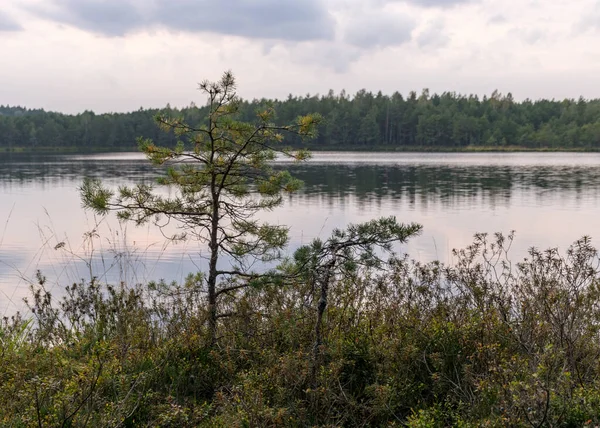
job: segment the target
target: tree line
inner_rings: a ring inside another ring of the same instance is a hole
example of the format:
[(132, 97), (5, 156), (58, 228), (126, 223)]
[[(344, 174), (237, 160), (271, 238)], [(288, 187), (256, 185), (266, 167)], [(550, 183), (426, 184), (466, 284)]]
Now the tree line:
[[(289, 96), (284, 100), (257, 99), (241, 101), (240, 115), (243, 120), (254, 121), (256, 110), (270, 103), (278, 113), (276, 122), (287, 123), (302, 115), (318, 112), (324, 119), (319, 128), (319, 136), (307, 143), (309, 148), (348, 149), (376, 149), (405, 150), (413, 148), (449, 150), (458, 150), (466, 148), (504, 148), (508, 147), (593, 150), (600, 149), (600, 100), (572, 99), (559, 100), (515, 101), (511, 94), (504, 95), (495, 90), (490, 96), (463, 95), (452, 92), (431, 95), (426, 88), (420, 95), (412, 91), (406, 97), (396, 91), (392, 96), (360, 90), (352, 96), (343, 91), (337, 94), (331, 91), (326, 95)], [(0, 106), (0, 148), (4, 150), (54, 148), (124, 150), (136, 148), (137, 137), (150, 138), (162, 145), (175, 146), (177, 138), (173, 133), (167, 134), (160, 132), (153, 119), (158, 114), (182, 117), (187, 123), (196, 123), (206, 116), (208, 108), (192, 105), (186, 108), (140, 109), (134, 112), (97, 114), (88, 111), (75, 115), (26, 109), (21, 107)], [(293, 146), (299, 145), (301, 140), (288, 135), (284, 143)]]

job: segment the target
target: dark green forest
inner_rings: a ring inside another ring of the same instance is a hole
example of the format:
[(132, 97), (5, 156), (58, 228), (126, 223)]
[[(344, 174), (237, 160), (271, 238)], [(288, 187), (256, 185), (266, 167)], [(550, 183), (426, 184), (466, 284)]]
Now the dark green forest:
[[(465, 150), (541, 149), (600, 150), (600, 100), (573, 99), (557, 100), (515, 101), (511, 94), (503, 95), (495, 91), (489, 96), (462, 95), (451, 92), (430, 95), (427, 89), (419, 95), (413, 91), (406, 97), (397, 92), (390, 96), (361, 90), (352, 96), (343, 91), (337, 95), (332, 90), (326, 95), (289, 96), (286, 100), (255, 100), (242, 102), (240, 116), (242, 120), (253, 121), (258, 108), (270, 102), (278, 113), (277, 122), (286, 123), (310, 112), (320, 113), (325, 118), (319, 129), (319, 136), (308, 143), (310, 149), (381, 150)], [(198, 123), (206, 116), (207, 108), (193, 105), (177, 110), (168, 105), (163, 109), (141, 109), (135, 112), (99, 114), (88, 111), (75, 115), (26, 109), (21, 107), (0, 106), (0, 150), (124, 150), (135, 149), (137, 137), (150, 138), (162, 145), (173, 146), (177, 140), (174, 135), (161, 132), (152, 118), (159, 113), (182, 117), (189, 123)], [(300, 145), (300, 140), (288, 136), (285, 143), (292, 146)]]

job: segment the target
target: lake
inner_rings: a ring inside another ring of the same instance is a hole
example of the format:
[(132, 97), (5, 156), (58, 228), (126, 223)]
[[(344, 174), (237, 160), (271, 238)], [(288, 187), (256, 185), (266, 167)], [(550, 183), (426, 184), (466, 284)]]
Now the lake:
[[(382, 216), (395, 215), (400, 221), (422, 223), (424, 233), (398, 249), (423, 262), (434, 260), (453, 262), (452, 249), (468, 246), (476, 232), (517, 232), (511, 252), (514, 260), (524, 257), (529, 247), (566, 249), (573, 241), (585, 235), (600, 238), (600, 153), (479, 153), (457, 154), (316, 152), (308, 163), (299, 164), (279, 163), (305, 182), (304, 190), (286, 198), (283, 206), (262, 216), (267, 221), (290, 226), (290, 251), (316, 237), (326, 237), (332, 229)], [(145, 282), (160, 279), (182, 281), (188, 273), (205, 267), (206, 248), (195, 242), (169, 243), (156, 227), (119, 224), (114, 217), (101, 218), (82, 210), (78, 190), (85, 176), (102, 178), (110, 186), (151, 181), (163, 171), (149, 165), (141, 154), (134, 153), (44, 156), (0, 154), (0, 316), (24, 309), (23, 300), (38, 268), (48, 278), (47, 286), (56, 296), (69, 284), (95, 276), (107, 281)]]

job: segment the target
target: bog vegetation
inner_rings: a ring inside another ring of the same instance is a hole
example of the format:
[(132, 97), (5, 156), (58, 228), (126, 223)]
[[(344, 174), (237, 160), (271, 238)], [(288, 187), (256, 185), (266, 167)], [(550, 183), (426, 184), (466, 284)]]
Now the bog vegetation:
[[(162, 116), (157, 119), (165, 130), (176, 131), (180, 143), (170, 149), (142, 139), (141, 146), (151, 161), (172, 166), (161, 184), (170, 186), (169, 198), (149, 186), (112, 190), (90, 180), (82, 185), (83, 204), (104, 213), (114, 208), (125, 221), (177, 222), (182, 232), (173, 239), (194, 238), (208, 243), (211, 263), (206, 273), (192, 273), (184, 283), (106, 284), (94, 279), (66, 286), (64, 298), (52, 297), (40, 272), (27, 301), (31, 313), (2, 319), (0, 332), (0, 427), (112, 427), (121, 426), (200, 427), (511, 426), (594, 426), (600, 424), (600, 277), (598, 253), (588, 238), (581, 238), (565, 254), (531, 249), (528, 259), (512, 263), (509, 252), (513, 235), (477, 235), (471, 247), (455, 252), (453, 265), (422, 264), (393, 253), (395, 246), (421, 231), (420, 225), (399, 223), (392, 217), (344, 227), (297, 250), (291, 257), (281, 258), (287, 236), (284, 228), (258, 223), (257, 211), (277, 206), (282, 191), (293, 191), (299, 184), (286, 174), (269, 169), (275, 153), (302, 159), (307, 155), (279, 148), (284, 133), (310, 138), (321, 117), (314, 115), (301, 117), (287, 126), (273, 124), (273, 109), (261, 109), (253, 122), (235, 120), (240, 107), (232, 74), (226, 73), (219, 82), (202, 84), (210, 102), (206, 120), (193, 127), (183, 120)], [(272, 263), (270, 269), (251, 270), (255, 260)]]
[[(600, 424), (600, 370), (598, 254), (586, 238), (576, 242), (564, 257), (553, 250), (543, 252), (532, 250), (529, 258), (511, 266), (506, 252), (512, 238), (478, 236), (472, 246), (457, 253), (455, 265), (421, 264), (397, 257), (380, 266), (356, 265), (354, 269), (332, 269), (328, 284), (328, 304), (322, 315), (319, 337), (315, 331), (322, 288), (307, 275), (246, 290), (228, 297), (222, 302), (234, 315), (220, 320), (216, 344), (210, 340), (205, 290), (191, 277), (185, 284), (107, 285), (93, 281), (69, 286), (64, 300), (56, 301), (45, 290), (43, 276), (32, 288), (32, 317), (4, 319), (0, 331), (0, 425), (9, 427), (102, 426), (222, 427), (249, 426), (405, 426), (418, 427), (469, 426), (594, 426)], [(290, 261), (285, 269), (293, 268), (301, 259)]]

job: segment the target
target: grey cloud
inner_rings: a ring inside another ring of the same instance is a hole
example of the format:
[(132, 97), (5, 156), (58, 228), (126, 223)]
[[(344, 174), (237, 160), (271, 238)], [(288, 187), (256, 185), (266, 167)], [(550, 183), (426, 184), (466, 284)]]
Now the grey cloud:
[(301, 40), (330, 39), (334, 34), (334, 22), (324, 7), (315, 0), (301, 2), (294, 0), (231, 0), (227, 2), (223, 1), (205, 0), (200, 1), (194, 0), (161, 0), (157, 11), (163, 24), (170, 28), (178, 28), (193, 32), (202, 29), (219, 33), (231, 34), (248, 37), (277, 39), (301, 41)]
[(344, 40), (350, 44), (362, 48), (379, 48), (396, 45), (400, 45), (411, 40), (411, 33), (415, 26), (414, 22), (406, 16), (395, 16), (382, 12), (379, 14), (368, 14), (351, 20), (345, 33)]
[(63, 23), (69, 24), (84, 30), (92, 32), (99, 33), (109, 36), (121, 36), (131, 31), (139, 28), (145, 25), (145, 20), (133, 3), (127, 1), (111, 0), (55, 0), (53, 5), (57, 6), (51, 10), (34, 10), (43, 17)]
[(507, 33), (510, 35), (516, 37), (525, 43), (532, 45), (547, 38), (547, 36), (545, 32), (539, 29), (534, 29), (518, 27), (514, 28)]
[(488, 24), (503, 24), (507, 22), (508, 22), (508, 20), (504, 15), (498, 14), (493, 16), (488, 20)]
[(419, 33), (416, 37), (416, 42), (420, 48), (439, 48), (444, 46), (448, 44), (450, 40), (449, 36), (445, 33), (445, 23), (440, 19), (438, 20), (429, 22), (423, 31)]
[(337, 73), (344, 73), (348, 71), (351, 64), (358, 60), (362, 54), (358, 50), (351, 47), (344, 46), (344, 47), (339, 46), (337, 47), (329, 47), (324, 50), (318, 58), (318, 62), (327, 67), (329, 67)]
[(526, 42), (530, 44), (534, 44), (538, 42), (539, 41), (544, 40), (546, 37), (544, 32), (538, 29), (535, 30), (527, 31), (522, 34), (522, 39)]
[(350, 68), (352, 64), (359, 60), (365, 51), (355, 46), (350, 45), (339, 40), (334, 40), (330, 41), (324, 41), (305, 43), (284, 42), (279, 46), (284, 48), (289, 56), (288, 59), (292, 63), (303, 66), (310, 64), (316, 65), (331, 70), (339, 74), (347, 72)]
[(0, 32), (5, 31), (18, 31), (22, 30), (22, 29), (21, 25), (14, 20), (12, 18), (5, 14), (0, 11)]
[(47, 18), (72, 25), (85, 30), (109, 36), (122, 36), (128, 33), (159, 26), (164, 27), (172, 31), (198, 32), (209, 32), (253, 38), (290, 40), (298, 41), (333, 38), (334, 32), (334, 21), (325, 8), (316, 0), (309, 0), (301, 2), (293, 0), (231, 0), (227, 1), (201, 0), (122, 0), (53, 0), (54, 8), (34, 11)]

